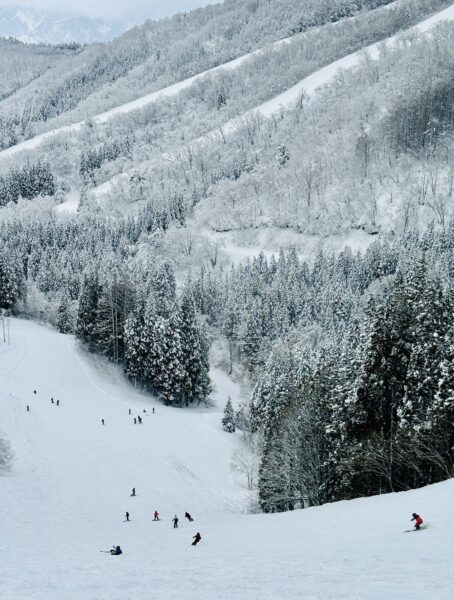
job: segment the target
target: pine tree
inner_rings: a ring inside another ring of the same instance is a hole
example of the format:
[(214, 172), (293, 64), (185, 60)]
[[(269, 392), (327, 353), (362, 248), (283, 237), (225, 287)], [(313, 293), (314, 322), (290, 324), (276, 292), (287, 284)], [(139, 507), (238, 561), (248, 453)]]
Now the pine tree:
[(0, 308), (8, 310), (12, 308), (18, 298), (19, 292), (19, 287), (15, 270), (11, 260), (8, 260), (7, 256), (6, 249), (0, 249)]
[(132, 303), (132, 292), (129, 284), (126, 280), (124, 274), (118, 272), (110, 275), (104, 283), (99, 292), (96, 321), (94, 327), (94, 333), (98, 350), (114, 362), (118, 363), (124, 359), (125, 347), (125, 321), (131, 309)]
[(230, 396), (229, 396), (224, 409), (224, 415), (222, 419), (222, 425), (225, 432), (234, 433), (236, 428), (235, 421), (235, 415), (231, 401)]
[(263, 330), (261, 314), (261, 305), (256, 301), (251, 308), (246, 321), (246, 330), (244, 334), (243, 350), (249, 360), (250, 368), (253, 372), (260, 363), (259, 354), (263, 338)]
[(186, 407), (190, 403), (196, 401), (200, 402), (205, 400), (208, 395), (210, 390), (208, 372), (209, 367), (208, 362), (208, 348), (203, 338), (204, 334), (199, 325), (196, 314), (192, 297), (189, 291), (185, 291), (181, 300), (177, 321), (178, 325), (178, 331), (180, 338), (183, 373), (182, 388), (182, 394)]
[(76, 326), (76, 337), (82, 341), (92, 353), (96, 348), (96, 341), (95, 332), (98, 313), (98, 306), (100, 291), (98, 281), (96, 276), (89, 274), (85, 274), (83, 282), (81, 292), (79, 299), (78, 312)]
[(147, 356), (147, 363), (151, 377), (152, 387), (158, 391), (166, 405), (181, 403), (182, 398), (182, 385), (184, 377), (184, 370), (183, 366), (180, 336), (174, 319), (167, 319), (161, 316), (157, 316), (155, 323), (154, 330), (152, 334), (153, 356)]
[(58, 309), (57, 326), (58, 332), (66, 334), (72, 332), (73, 328), (72, 320), (70, 310), (70, 305), (68, 296), (65, 292), (62, 296)]

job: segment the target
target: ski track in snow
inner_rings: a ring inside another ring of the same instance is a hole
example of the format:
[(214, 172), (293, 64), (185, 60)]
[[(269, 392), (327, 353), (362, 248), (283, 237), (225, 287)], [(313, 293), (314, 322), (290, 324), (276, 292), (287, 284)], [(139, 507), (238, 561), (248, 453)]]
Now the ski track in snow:
[[(220, 425), (220, 409), (168, 409), (152, 398), (134, 390), (114, 367), (79, 350), (72, 336), (64, 336), (32, 322), (14, 319), (11, 323), (11, 347), (0, 341), (0, 425), (15, 447), (16, 460), (10, 473), (0, 475), (2, 507), (0, 514), (0, 598), (7, 600), (140, 600), (147, 597), (168, 600), (453, 600), (454, 588), (452, 497), (454, 489), (453, 480), (419, 490), (331, 504), (302, 511), (271, 515), (243, 515), (247, 494), (233, 481), (228, 463), (240, 437), (222, 432)], [(221, 372), (214, 371), (219, 408), (227, 393), (236, 394), (239, 389)], [(421, 513), (430, 527), (412, 536), (404, 535), (413, 511)], [(125, 553), (118, 558), (99, 552), (119, 543)], [(134, 426), (127, 408), (144, 415), (144, 424)], [(195, 549), (189, 545), (198, 530), (203, 542)], [(177, 512), (181, 527), (173, 531), (171, 520)], [(196, 519), (190, 524), (182, 518), (187, 509)], [(162, 521), (152, 523), (153, 510), (159, 510)], [(59, 408), (49, 402), (52, 395), (61, 401)], [(126, 509), (130, 513), (131, 523), (123, 522)], [(154, 406), (157, 414), (141, 412)], [(136, 487), (137, 497), (129, 497), (132, 487)]]

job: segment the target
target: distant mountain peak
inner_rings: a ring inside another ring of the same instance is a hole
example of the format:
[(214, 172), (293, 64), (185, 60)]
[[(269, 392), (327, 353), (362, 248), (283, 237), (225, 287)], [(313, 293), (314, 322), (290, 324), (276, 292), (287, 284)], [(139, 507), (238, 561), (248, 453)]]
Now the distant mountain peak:
[(89, 43), (109, 41), (124, 32), (128, 27), (127, 23), (119, 21), (112, 21), (96, 18), (41, 10), (25, 7), (6, 7), (0, 6), (0, 37), (14, 37), (25, 43), (48, 43), (53, 44), (74, 42), (83, 43)]

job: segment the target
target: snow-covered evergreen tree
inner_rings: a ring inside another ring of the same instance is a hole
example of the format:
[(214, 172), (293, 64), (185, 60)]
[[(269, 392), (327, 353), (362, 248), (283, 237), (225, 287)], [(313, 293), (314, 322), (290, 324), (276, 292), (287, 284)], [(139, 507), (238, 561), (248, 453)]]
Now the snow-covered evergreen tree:
[(72, 315), (70, 309), (70, 302), (67, 294), (63, 294), (58, 308), (57, 327), (58, 331), (65, 334), (70, 333), (73, 331)]
[(226, 403), (222, 420), (222, 425), (225, 432), (234, 433), (236, 429), (235, 419), (235, 415), (232, 404), (230, 396), (229, 396)]
[(98, 307), (100, 291), (100, 287), (96, 276), (90, 274), (86, 274), (83, 281), (79, 301), (76, 328), (76, 337), (91, 351), (95, 350), (97, 343), (95, 334), (98, 315)]
[(12, 263), (11, 256), (8, 257), (6, 248), (0, 248), (0, 309), (11, 309), (18, 298), (19, 290), (16, 271)]
[(207, 346), (203, 338), (203, 333), (200, 328), (195, 311), (194, 304), (192, 297), (187, 291), (181, 299), (178, 318), (178, 331), (180, 339), (183, 372), (182, 391), (182, 396), (186, 405), (195, 401), (200, 402), (205, 400), (210, 390), (209, 386)]

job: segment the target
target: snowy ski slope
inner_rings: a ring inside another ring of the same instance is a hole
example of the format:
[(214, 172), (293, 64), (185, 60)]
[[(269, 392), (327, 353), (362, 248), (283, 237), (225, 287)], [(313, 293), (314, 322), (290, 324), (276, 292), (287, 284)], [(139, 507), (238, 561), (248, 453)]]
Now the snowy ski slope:
[[(130, 388), (116, 370), (78, 351), (73, 339), (31, 322), (12, 320), (10, 346), (0, 341), (0, 427), (12, 440), (17, 457), (12, 473), (0, 476), (0, 598), (10, 600), (132, 600), (147, 598), (168, 600), (451, 600), (454, 596), (454, 528), (452, 516), (453, 481), (410, 492), (339, 503), (292, 513), (269, 515), (245, 515), (246, 494), (232, 478), (228, 464), (239, 437), (221, 432), (219, 410), (182, 410), (167, 408)], [(430, 525), (426, 530), (407, 534), (411, 512), (419, 511)], [(217, 372), (219, 400), (238, 393), (233, 383)], [(99, 552), (119, 543), (125, 552), (118, 558)], [(144, 425), (133, 425), (127, 410), (144, 415)], [(189, 545), (198, 530), (204, 541), (195, 549)], [(173, 530), (170, 520), (176, 512), (181, 519), (181, 528)], [(185, 509), (197, 519), (190, 524), (182, 520)], [(159, 510), (163, 521), (152, 523), (153, 510)], [(50, 397), (61, 399), (60, 407), (50, 404)], [(123, 522), (125, 510), (129, 510), (131, 523)], [(136, 487), (138, 497), (130, 498), (131, 487)], [(142, 413), (154, 406), (157, 414)]]
[[(330, 81), (339, 69), (348, 69), (358, 64), (365, 49), (363, 49), (344, 57), (318, 70), (289, 89), (259, 106), (247, 112), (243, 117), (257, 112), (268, 118), (282, 108), (290, 106), (300, 98), (302, 90), (309, 95), (322, 85)], [(264, 49), (260, 49), (198, 74), (157, 91), (92, 117), (93, 122), (104, 123), (115, 116), (128, 113), (134, 110), (142, 108), (155, 101), (177, 95), (181, 91), (192, 85), (196, 81), (213, 74), (223, 69), (230, 70), (235, 69), (255, 55), (261, 53)], [(8, 157), (22, 150), (29, 150), (37, 147), (44, 141), (58, 134), (78, 132), (86, 121), (82, 121), (43, 133), (0, 152), (0, 158)], [(452, 20), (454, 16), (454, 3), (451, 6), (439, 12), (408, 30), (408, 32), (416, 30), (426, 31), (442, 20)], [(236, 117), (225, 124), (222, 128), (224, 133), (228, 133), (236, 128), (238, 121), (242, 117)], [(373, 58), (378, 56), (378, 49), (383, 40), (369, 46), (367, 50)], [(283, 44), (289, 43), (295, 36), (274, 42), (270, 47), (276, 49)], [(393, 43), (399, 37), (396, 35), (384, 40), (388, 43)]]

